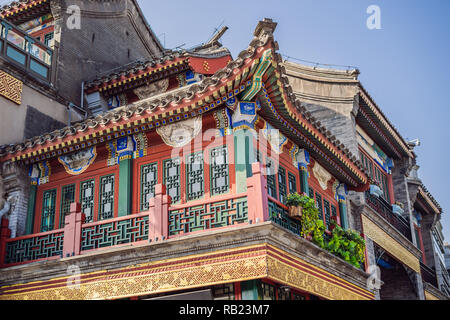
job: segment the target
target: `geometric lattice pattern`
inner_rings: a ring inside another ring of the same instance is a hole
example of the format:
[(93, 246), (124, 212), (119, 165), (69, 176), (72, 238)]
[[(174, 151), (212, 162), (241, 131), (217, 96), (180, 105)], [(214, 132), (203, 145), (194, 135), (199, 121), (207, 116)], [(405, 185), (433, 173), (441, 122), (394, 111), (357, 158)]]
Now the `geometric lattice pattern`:
[(155, 187), (158, 181), (158, 172), (157, 163), (149, 164), (141, 167), (141, 203), (140, 207), (142, 212), (149, 210), (149, 203), (150, 199), (154, 197)]
[(5, 260), (5, 264), (13, 264), (60, 256), (63, 254), (64, 231), (60, 231), (59, 232), (48, 234), (44, 236), (36, 236), (11, 242), (7, 242)]
[(62, 194), (60, 216), (60, 228), (64, 228), (65, 224), (65, 218), (70, 212), (70, 205), (74, 202), (75, 198), (75, 185), (67, 185), (69, 186), (64, 186), (62, 189)]
[(297, 187), (296, 176), (290, 173), (288, 174), (289, 186), (289, 193), (292, 194), (297, 192)]
[(229, 175), (228, 154), (228, 150), (226, 145), (212, 150), (211, 151), (210, 175), (211, 185), (211, 196), (222, 194), (228, 192), (229, 188)]
[(90, 180), (82, 182), (81, 181), (80, 188), (80, 200), (82, 212), (85, 214), (86, 218), (85, 223), (88, 223), (93, 222), (94, 216), (94, 212), (95, 190), (95, 180)]
[(100, 190), (99, 213), (98, 220), (105, 220), (114, 218), (114, 193), (115, 175), (110, 175), (106, 176), (100, 178)]
[(170, 236), (211, 229), (222, 227), (230, 226), (248, 221), (248, 206), (247, 197), (237, 199), (231, 199), (212, 203), (208, 203), (201, 205), (178, 210), (173, 210), (169, 212), (169, 234)]
[(287, 211), (283, 208), (277, 204), (269, 200), (268, 204), (269, 210), (269, 216), (271, 221), (299, 236), (301, 236), (301, 223), (297, 220), (291, 219)]
[(125, 220), (110, 222), (82, 228), (82, 241), (81, 250), (84, 251), (110, 247), (119, 245), (144, 241), (148, 240), (149, 222), (148, 224), (149, 217), (147, 213), (143, 215), (137, 215)]
[(278, 199), (277, 192), (276, 181), (275, 170), (275, 166), (273, 162), (267, 158), (266, 157), (267, 175), (267, 187), (269, 196), (270, 196), (275, 199)]
[(0, 71), (0, 95), (1, 95), (14, 102), (19, 105), (21, 105), (21, 98), (23, 86), (23, 82), (2, 71)]
[(54, 190), (49, 190), (44, 192), (43, 197), (43, 201), (41, 219), (41, 233), (52, 231), (54, 228), (54, 224), (56, 209), (56, 197), (57, 189), (52, 189)]
[(284, 168), (280, 167), (279, 168), (278, 176), (279, 186), (279, 193), (280, 197), (279, 201), (284, 204), (286, 196), (287, 196), (287, 192), (286, 175), (286, 171)]
[(167, 194), (172, 198), (172, 204), (178, 203), (181, 199), (180, 180), (181, 176), (180, 167), (180, 158), (171, 159), (164, 161), (164, 177), (163, 179), (166, 186)]
[(203, 197), (204, 193), (204, 168), (203, 153), (199, 152), (188, 156), (186, 166), (186, 195), (188, 201), (195, 200)]

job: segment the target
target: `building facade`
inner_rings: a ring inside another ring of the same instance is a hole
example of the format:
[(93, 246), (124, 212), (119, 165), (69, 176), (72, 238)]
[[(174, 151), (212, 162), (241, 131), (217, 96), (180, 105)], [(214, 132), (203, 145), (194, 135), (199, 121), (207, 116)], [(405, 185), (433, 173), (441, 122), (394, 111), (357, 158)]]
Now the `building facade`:
[[(105, 65), (105, 70), (82, 70), (70, 81), (65, 81), (66, 98), (75, 99), (77, 87), (84, 97), (82, 105), (89, 116), (63, 128), (3, 148), (1, 154), (3, 191), (14, 201), (5, 202), (0, 234), (0, 299), (81, 299), (165, 299), (300, 300), (447, 299), (442, 269), (438, 270), (439, 252), (430, 252), (418, 239), (440, 234), (437, 223), (429, 229), (417, 221), (414, 208), (437, 219), (443, 212), (429, 193), (425, 194), (439, 213), (417, 206), (409, 191), (411, 172), (417, 163), (413, 149), (392, 126), (357, 80), (357, 72), (319, 71), (282, 61), (273, 33), (277, 24), (267, 18), (259, 22), (249, 47), (234, 58), (219, 42), (220, 34), (207, 43), (188, 51), (165, 51), (156, 40), (142, 41), (146, 50), (138, 60), (121, 62), (120, 66)], [(307, 206), (299, 219), (286, 204), (291, 194), (301, 194), (313, 203), (320, 234), (307, 232)], [(331, 250), (340, 232), (365, 242), (362, 262)], [(82, 15), (93, 17), (92, 11), (102, 11), (95, 1), (82, 9)], [(425, 278), (423, 269), (429, 260), (428, 271), (435, 269), (435, 283)], [(79, 59), (96, 59), (94, 52), (83, 52)], [(339, 96), (324, 96), (317, 92), (338, 92)], [(141, 14), (137, 4), (130, 0), (134, 12)], [(143, 19), (136, 29), (149, 28)], [(112, 12), (98, 15), (98, 23)], [(138, 52), (140, 43), (129, 51)]]

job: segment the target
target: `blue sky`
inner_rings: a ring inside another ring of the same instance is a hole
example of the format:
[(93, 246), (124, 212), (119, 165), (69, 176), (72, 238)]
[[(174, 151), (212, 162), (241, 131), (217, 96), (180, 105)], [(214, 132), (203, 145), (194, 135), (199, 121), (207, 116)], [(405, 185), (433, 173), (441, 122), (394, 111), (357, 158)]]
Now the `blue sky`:
[[(450, 180), (450, 171), (447, 167), (450, 154), (447, 144), (450, 140), (450, 108), (447, 95), (450, 91), (450, 20), (448, 16), (450, 9), (450, 1), (431, 0), (427, 1), (345, 0), (285, 0), (281, 1), (231, 0), (226, 1), (198, 0), (183, 1), (179, 0), (153, 1), (138, 0), (149, 23), (166, 48), (173, 48), (185, 44), (184, 49), (208, 41), (216, 28), (222, 24), (230, 28), (222, 39), (222, 43), (231, 50), (234, 57), (248, 46), (258, 21), (266, 17), (278, 22), (275, 37), (280, 46), (280, 53), (305, 60), (331, 64), (357, 66), (361, 72), (360, 80), (386, 115), (405, 139), (421, 139), (422, 145), (416, 151), (421, 168), (419, 174), (424, 183), (444, 209), (443, 222), (446, 239), (450, 243), (450, 195), (447, 184)], [(365, 24), (369, 15), (365, 12), (370, 5), (378, 5), (381, 10), (381, 30), (369, 30)]]

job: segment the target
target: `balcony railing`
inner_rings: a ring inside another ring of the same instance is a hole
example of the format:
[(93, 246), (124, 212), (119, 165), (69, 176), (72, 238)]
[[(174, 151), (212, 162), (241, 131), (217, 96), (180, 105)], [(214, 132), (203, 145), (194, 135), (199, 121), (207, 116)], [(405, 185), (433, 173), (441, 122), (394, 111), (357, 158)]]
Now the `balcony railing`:
[(53, 55), (53, 50), (43, 43), (31, 37), (25, 32), (5, 20), (0, 18), (0, 54), (3, 59), (22, 69), (28, 73), (34, 75), (38, 78), (47, 82), (51, 82)]
[(427, 266), (423, 263), (422, 262), (420, 263), (421, 269), (421, 273), (423, 281), (428, 283), (432, 285), (437, 288), (439, 288), (438, 285), (436, 272), (432, 269)]
[(274, 199), (269, 199), (268, 208), (269, 206), (269, 216), (271, 221), (277, 224), (299, 236), (301, 236), (301, 230), (302, 230), (300, 221), (290, 218), (288, 208), (284, 205)]
[(369, 206), (386, 220), (396, 229), (410, 241), (412, 241), (411, 229), (410, 226), (409, 221), (404, 218), (393, 212), (392, 206), (383, 199), (379, 197), (373, 195), (366, 191), (366, 199)]

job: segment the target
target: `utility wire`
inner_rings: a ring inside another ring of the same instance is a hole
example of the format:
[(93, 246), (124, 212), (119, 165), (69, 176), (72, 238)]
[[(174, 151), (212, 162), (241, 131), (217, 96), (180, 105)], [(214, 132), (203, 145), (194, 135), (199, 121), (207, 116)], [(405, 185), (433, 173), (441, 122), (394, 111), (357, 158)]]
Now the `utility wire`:
[(320, 66), (331, 67), (347, 68), (347, 71), (353, 69), (359, 69), (358, 67), (354, 66), (339, 65), (333, 64), (328, 64), (310, 61), (293, 57), (289, 56), (285, 54), (281, 53), (282, 56), (288, 60), (293, 60), (302, 62), (310, 64), (315, 66), (316, 68)]

